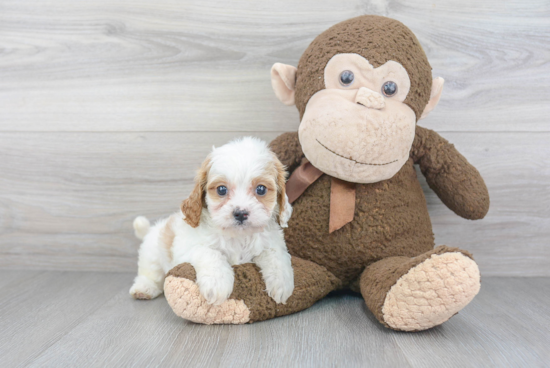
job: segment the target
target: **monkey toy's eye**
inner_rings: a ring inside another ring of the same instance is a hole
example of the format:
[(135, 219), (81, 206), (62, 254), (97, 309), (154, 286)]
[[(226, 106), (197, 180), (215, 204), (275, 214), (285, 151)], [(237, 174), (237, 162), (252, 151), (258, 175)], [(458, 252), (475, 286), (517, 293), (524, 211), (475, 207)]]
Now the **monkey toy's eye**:
[(397, 85), (395, 82), (391, 81), (388, 81), (384, 83), (382, 87), (382, 92), (386, 97), (390, 97), (396, 94), (397, 92)]
[(256, 188), (256, 194), (259, 194), (257, 195), (262, 196), (266, 194), (267, 190), (267, 188), (263, 185), (258, 185)]
[(225, 196), (227, 193), (227, 187), (225, 186), (218, 186), (217, 189), (217, 194), (220, 196)]
[(345, 87), (347, 87), (349, 86), (353, 83), (354, 79), (354, 75), (352, 71), (346, 70), (347, 71), (343, 71), (340, 75), (340, 84)]

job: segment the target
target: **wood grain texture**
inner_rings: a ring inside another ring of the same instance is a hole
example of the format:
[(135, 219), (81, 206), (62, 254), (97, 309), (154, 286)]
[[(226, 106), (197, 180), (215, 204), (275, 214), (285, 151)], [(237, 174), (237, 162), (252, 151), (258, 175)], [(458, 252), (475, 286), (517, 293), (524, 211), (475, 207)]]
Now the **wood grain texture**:
[(1, 270), (0, 279), (11, 278), (12, 282), (8, 284), (0, 284), (2, 298), (0, 305), (0, 367), (14, 367), (27, 364), (42, 352), (68, 333), (97, 309), (113, 297), (114, 293), (125, 288), (132, 281), (132, 276), (109, 273), (81, 273), (77, 274), (64, 272), (12, 271)]
[(382, 327), (366, 308), (363, 299), (357, 294), (335, 293), (300, 313), (250, 325), (236, 326), (208, 326), (189, 323), (174, 315), (163, 297), (150, 301), (135, 301), (129, 297), (128, 292), (133, 274), (120, 273), (50, 272), (20, 274), (16, 271), (1, 271), (0, 276), (14, 279), (24, 276), (19, 283), (0, 286), (0, 293), (14, 299), (0, 303), (2, 334), (0, 338), (0, 362), (2, 366), (59, 367), (109, 367), (132, 366), (163, 367), (174, 366), (197, 367), (321, 367), (334, 366), (357, 367), (416, 367), (420, 368), (483, 367), (544, 367), (550, 358), (547, 347), (550, 342), (550, 317), (546, 311), (550, 296), (550, 278), (485, 278), (479, 295), (463, 311), (441, 326), (418, 333), (396, 332)]
[(270, 141), (281, 132), (298, 130), (297, 109), (279, 104), (270, 87), (269, 68), (277, 61), (296, 65), (301, 53), (316, 35), (337, 22), (363, 14), (380, 14), (401, 20), (416, 33), (433, 66), (434, 75), (446, 78), (446, 86), (440, 105), (421, 125), (434, 129), (452, 141), (485, 176), (491, 195), (491, 209), (486, 220), (475, 222), (460, 219), (444, 207), (424, 183), (437, 243), (459, 246), (473, 252), (484, 275), (550, 276), (549, 162), (550, 148), (550, 4), (547, 0), (505, 1), (350, 0), (346, 2), (319, 0), (257, 2), (208, 0), (110, 1), (78, 2), (65, 0), (37, 1), (1, 0), (0, 13), (0, 267), (11, 268), (123, 271), (135, 270), (138, 243), (132, 234), (131, 220), (139, 214), (155, 219), (173, 212), (190, 190), (193, 173), (213, 144), (220, 145), (233, 137), (251, 133)]
[[(190, 193), (195, 173), (213, 145), (220, 145), (241, 134), (237, 133), (31, 133), (0, 133), (0, 157), (0, 172), (7, 174), (0, 176), (0, 267), (26, 267), (50, 269), (130, 271), (136, 268), (138, 243), (133, 234), (132, 222), (135, 217), (142, 214), (154, 220), (178, 210), (181, 202)], [(269, 132), (259, 136), (269, 140), (277, 135)]]
[(444, 131), (548, 131), (550, 87), (550, 4), (547, 0), (501, 2), (496, 0), (474, 1), (378, 0), (374, 1), (352, 0), (347, 2), (308, 0), (299, 1), (283, 0), (264, 2), (204, 0), (115, 1), (78, 2), (65, 0), (39, 1), (3, 0), (0, 4), (0, 99), (0, 131), (268, 131), (295, 130), (298, 122), (296, 109), (285, 107), (276, 100), (270, 87), (269, 70), (272, 64), (279, 61), (296, 65), (301, 54), (316, 35), (339, 21), (363, 14), (379, 14), (401, 20), (415, 32), (428, 55), (436, 75), (447, 79), (445, 91), (439, 107), (425, 122), (426, 126)]
[[(462, 317), (461, 322), (453, 323), (456, 317), (438, 328), (422, 332), (420, 338), (406, 334), (397, 334), (395, 337), (400, 348), (404, 350), (412, 366), (419, 367), (546, 367), (550, 358), (546, 342), (549, 337), (550, 320), (547, 313), (542, 311), (546, 308), (547, 296), (542, 294), (549, 291), (548, 279), (532, 278), (528, 280), (513, 278), (485, 278), (480, 293), (458, 316)], [(430, 345), (431, 355), (426, 349), (426, 344)]]
[[(134, 237), (131, 223), (136, 216), (144, 215), (151, 219), (158, 219), (177, 210), (181, 201), (191, 191), (194, 174), (212, 145), (221, 145), (241, 133), (0, 133), (0, 171), (6, 173), (0, 177), (0, 267), (116, 271), (135, 271), (139, 241)], [(446, 208), (424, 182), (423, 186), (432, 218), (437, 243), (460, 247), (473, 253), (484, 275), (550, 276), (550, 249), (547, 244), (550, 237), (550, 162), (548, 154), (549, 133), (455, 133), (443, 134), (477, 167), (486, 180), (491, 196), (491, 208), (485, 220), (471, 221), (462, 219)], [(259, 136), (269, 141), (279, 133), (264, 133)]]

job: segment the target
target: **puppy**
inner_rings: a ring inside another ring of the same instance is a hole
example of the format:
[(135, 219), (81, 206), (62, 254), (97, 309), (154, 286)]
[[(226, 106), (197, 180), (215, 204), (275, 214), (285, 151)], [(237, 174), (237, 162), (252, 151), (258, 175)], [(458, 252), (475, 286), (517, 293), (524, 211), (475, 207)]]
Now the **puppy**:
[(232, 293), (234, 281), (233, 265), (253, 262), (260, 268), (268, 294), (278, 303), (285, 303), (294, 290), (293, 270), (281, 227), (286, 227), (292, 211), (285, 192), (286, 173), (284, 167), (264, 141), (250, 137), (245, 137), (213, 149), (200, 168), (195, 179), (195, 186), (189, 197), (182, 202), (181, 211), (161, 220), (151, 228), (147, 219), (141, 216), (134, 219), (134, 228), (137, 237), (143, 240), (139, 251), (138, 274), (129, 292), (135, 299), (153, 299), (162, 293), (166, 273), (176, 265), (186, 262), (194, 266), (200, 292), (208, 303), (218, 305), (225, 301)]

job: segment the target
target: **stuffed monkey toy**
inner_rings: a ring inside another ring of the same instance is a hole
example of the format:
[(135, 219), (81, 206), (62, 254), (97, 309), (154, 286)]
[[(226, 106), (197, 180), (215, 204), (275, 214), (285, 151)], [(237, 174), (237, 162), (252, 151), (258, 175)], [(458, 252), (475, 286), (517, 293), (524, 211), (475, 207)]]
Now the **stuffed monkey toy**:
[(287, 183), (287, 194), (295, 209), (285, 236), (295, 274), (295, 291), (285, 304), (276, 304), (267, 294), (258, 268), (251, 264), (234, 266), (235, 282), (233, 294), (221, 306), (206, 305), (196, 289), (194, 268), (187, 263), (170, 270), (165, 283), (166, 298), (177, 315), (199, 323), (251, 323), (301, 311), (336, 289), (349, 289), (361, 293), (368, 308), (383, 325), (395, 330), (410, 331), (425, 330), (445, 322), (468, 304), (480, 290), (479, 268), (468, 251), (446, 246), (434, 247), (434, 238), (425, 198), (414, 168), (417, 163), (428, 183), (445, 205), (461, 217), (474, 220), (484, 218), (489, 208), (488, 191), (478, 171), (447, 141), (434, 131), (418, 126), (417, 121), (428, 115), (438, 103), (443, 85), (443, 78), (432, 78), (431, 67), (423, 50), (414, 34), (400, 22), (384, 17), (367, 15), (347, 20), (332, 27), (318, 36), (304, 52), (297, 67), (276, 63), (271, 70), (272, 85), (277, 97), (286, 105), (297, 105), (300, 117), (299, 132), (284, 133), (270, 144), (291, 175)]

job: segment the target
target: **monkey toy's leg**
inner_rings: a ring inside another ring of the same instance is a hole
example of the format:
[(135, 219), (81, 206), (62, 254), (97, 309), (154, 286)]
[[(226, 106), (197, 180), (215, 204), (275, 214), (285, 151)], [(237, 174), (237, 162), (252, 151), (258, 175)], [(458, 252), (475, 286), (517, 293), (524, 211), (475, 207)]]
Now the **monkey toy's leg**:
[(210, 324), (240, 324), (256, 322), (301, 311), (309, 307), (332, 291), (339, 287), (341, 283), (335, 276), (323, 267), (311, 262), (292, 256), (292, 265), (294, 270), (295, 286), (294, 292), (285, 304), (277, 304), (265, 291), (266, 287), (259, 269), (256, 265), (250, 263), (234, 266), (235, 278), (233, 291), (228, 300), (219, 305), (209, 305), (200, 294), (196, 279), (195, 269), (190, 264), (186, 263), (174, 267), (168, 274), (165, 281), (164, 290), (167, 301), (177, 315), (183, 318), (197, 323)]
[(360, 281), (360, 289), (368, 307), (382, 324), (392, 329), (406, 331), (416, 331), (428, 329), (446, 321), (468, 304), (480, 290), (480, 275), (478, 267), (470, 253), (459, 249), (444, 246), (440, 246), (415, 258), (403, 257), (390, 257), (371, 264), (363, 271)]

